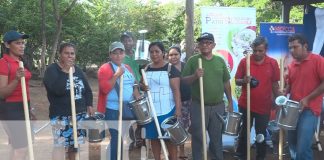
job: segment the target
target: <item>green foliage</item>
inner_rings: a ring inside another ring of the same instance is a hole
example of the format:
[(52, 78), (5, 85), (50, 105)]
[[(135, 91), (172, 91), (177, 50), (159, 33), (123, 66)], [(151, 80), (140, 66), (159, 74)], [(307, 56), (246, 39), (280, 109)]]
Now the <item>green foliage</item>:
[[(132, 31), (135, 37), (139, 37), (138, 30), (147, 29), (146, 39), (150, 41), (158, 40), (167, 42), (166, 47), (172, 44), (179, 43), (185, 38), (185, 0), (174, 1), (167, 4), (160, 4), (155, 0), (150, 0), (146, 3), (142, 0), (84, 0), (78, 2), (64, 18), (63, 23), (62, 33), (60, 37), (60, 41), (69, 41), (75, 43), (78, 49), (77, 56), (77, 63), (84, 67), (94, 64), (99, 65), (106, 61), (109, 44), (114, 41), (119, 41), (120, 33), (124, 31)], [(28, 41), (26, 52), (34, 62), (34, 66), (37, 67), (40, 55), (41, 41), (41, 17), (39, 0), (0, 0), (0, 33), (4, 33), (10, 29), (15, 28), (32, 36)], [(200, 10), (202, 6), (212, 6), (216, 5), (238, 7), (255, 7), (257, 11), (257, 25), (260, 22), (280, 22), (281, 8), (281, 3), (268, 0), (201, 0), (195, 4), (194, 13), (194, 35), (199, 36), (201, 29)], [(52, 0), (45, 0), (46, 22), (47, 53), (50, 53), (55, 33), (55, 23)], [(291, 14), (291, 23), (302, 23), (303, 10), (302, 6), (297, 6), (292, 9)], [(59, 3), (61, 14), (71, 2), (70, 0), (60, 0)]]

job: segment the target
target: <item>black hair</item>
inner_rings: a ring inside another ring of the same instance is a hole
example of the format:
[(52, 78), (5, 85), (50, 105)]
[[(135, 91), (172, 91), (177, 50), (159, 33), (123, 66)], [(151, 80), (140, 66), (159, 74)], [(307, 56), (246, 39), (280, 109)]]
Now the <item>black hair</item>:
[(258, 36), (258, 38), (257, 36), (253, 42), (252, 41), (251, 47), (254, 48), (258, 46), (263, 44), (267, 50), (268, 46), (268, 42), (266, 38), (262, 36)]
[(292, 41), (298, 40), (299, 43), (303, 45), (307, 44), (308, 46), (308, 42), (306, 38), (303, 34), (297, 33), (293, 34), (288, 37), (288, 42), (294, 42)]
[(153, 46), (156, 46), (161, 50), (164, 55), (166, 51), (164, 46), (162, 42), (158, 41), (156, 41), (151, 43), (150, 43), (149, 47), (149, 51)]
[(181, 56), (181, 51), (180, 47), (176, 46), (178, 45), (174, 45), (170, 47), (168, 52), (170, 52), (171, 49), (175, 49)]
[(59, 49), (59, 53), (60, 55), (63, 51), (65, 47), (70, 47), (74, 48), (75, 52), (76, 50), (76, 46), (72, 43), (68, 42), (64, 42), (60, 44)]

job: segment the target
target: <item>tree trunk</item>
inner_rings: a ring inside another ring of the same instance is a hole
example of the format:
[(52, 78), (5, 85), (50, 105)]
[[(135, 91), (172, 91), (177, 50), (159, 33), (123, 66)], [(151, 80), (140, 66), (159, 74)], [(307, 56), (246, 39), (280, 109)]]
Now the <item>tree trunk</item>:
[(54, 62), (56, 55), (57, 50), (60, 37), (62, 29), (62, 20), (60, 17), (60, 19), (56, 21), (56, 30), (54, 40), (54, 42), (52, 46), (52, 52), (51, 56), (49, 60), (49, 64), (52, 64)]
[(46, 64), (45, 63), (46, 47), (47, 46), (46, 39), (46, 33), (45, 22), (46, 24), (45, 15), (45, 4), (44, 0), (40, 0), (41, 4), (41, 14), (42, 22), (41, 26), (42, 38), (42, 44), (41, 53), (40, 66), (39, 70), (40, 72), (39, 77), (42, 78), (44, 77), (45, 68)]
[(186, 22), (185, 29), (186, 37), (185, 35), (186, 49), (185, 47), (186, 53), (186, 62), (190, 56), (191, 57), (194, 53), (194, 0), (186, 0), (186, 12), (185, 18)]

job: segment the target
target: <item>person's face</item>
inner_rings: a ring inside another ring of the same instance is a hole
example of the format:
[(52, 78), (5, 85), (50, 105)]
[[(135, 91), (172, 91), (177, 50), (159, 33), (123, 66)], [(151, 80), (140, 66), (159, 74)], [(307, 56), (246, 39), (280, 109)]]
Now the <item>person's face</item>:
[(292, 57), (298, 61), (301, 61), (306, 57), (307, 53), (307, 44), (302, 45), (298, 40), (295, 40), (291, 42), (290, 41), (288, 45), (290, 54), (292, 55)]
[(66, 48), (65, 46), (59, 56), (59, 59), (61, 63), (66, 64), (70, 66), (74, 65), (75, 60), (76, 56), (75, 53), (76, 55), (74, 47), (70, 46), (66, 46)]
[(150, 53), (150, 57), (153, 63), (161, 63), (159, 62), (163, 61), (163, 57), (164, 53), (162, 51), (158, 46), (155, 45), (151, 47), (149, 51)]
[(120, 65), (121, 65), (123, 61), (125, 56), (125, 52), (121, 49), (116, 49), (110, 53), (110, 58), (112, 62), (119, 66)]
[(130, 37), (125, 37), (122, 42), (123, 43), (126, 50), (132, 50), (134, 45), (134, 42), (132, 38)]
[(6, 43), (5, 42), (5, 46), (9, 49), (10, 54), (12, 54), (16, 56), (22, 56), (24, 54), (25, 44), (25, 40), (23, 39), (17, 39), (19, 40), (12, 41), (10, 44)]
[(175, 49), (171, 49), (168, 54), (168, 59), (170, 63), (174, 65), (179, 63), (180, 62), (180, 58), (181, 56), (179, 52)]
[(261, 44), (255, 47), (253, 47), (253, 55), (252, 55), (255, 61), (259, 61), (263, 60), (266, 54), (267, 50), (265, 44)]
[(212, 53), (213, 48), (217, 45), (212, 41), (208, 40), (200, 40), (202, 41), (198, 42), (198, 46), (200, 51), (203, 55), (213, 54)]

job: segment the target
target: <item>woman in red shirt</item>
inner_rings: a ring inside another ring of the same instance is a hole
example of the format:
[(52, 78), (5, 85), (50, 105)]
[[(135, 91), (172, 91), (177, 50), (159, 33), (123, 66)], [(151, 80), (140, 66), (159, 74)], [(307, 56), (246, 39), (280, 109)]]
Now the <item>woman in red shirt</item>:
[(10, 156), (10, 159), (15, 160), (25, 159), (27, 155), (27, 136), (25, 122), (22, 93), (20, 79), (25, 76), (26, 81), (26, 85), (28, 101), (30, 100), (29, 91), (29, 81), (31, 77), (31, 72), (27, 68), (25, 69), (19, 67), (19, 61), (22, 61), (22, 56), (24, 55), (25, 43), (25, 39), (29, 38), (29, 36), (25, 34), (22, 34), (16, 31), (8, 31), (4, 36), (3, 40), (6, 48), (5, 54), (3, 54), (3, 58), (0, 59), (0, 95), (1, 99), (0, 108), (0, 119), (4, 121), (2, 123), (9, 138), (9, 141), (13, 149)]

